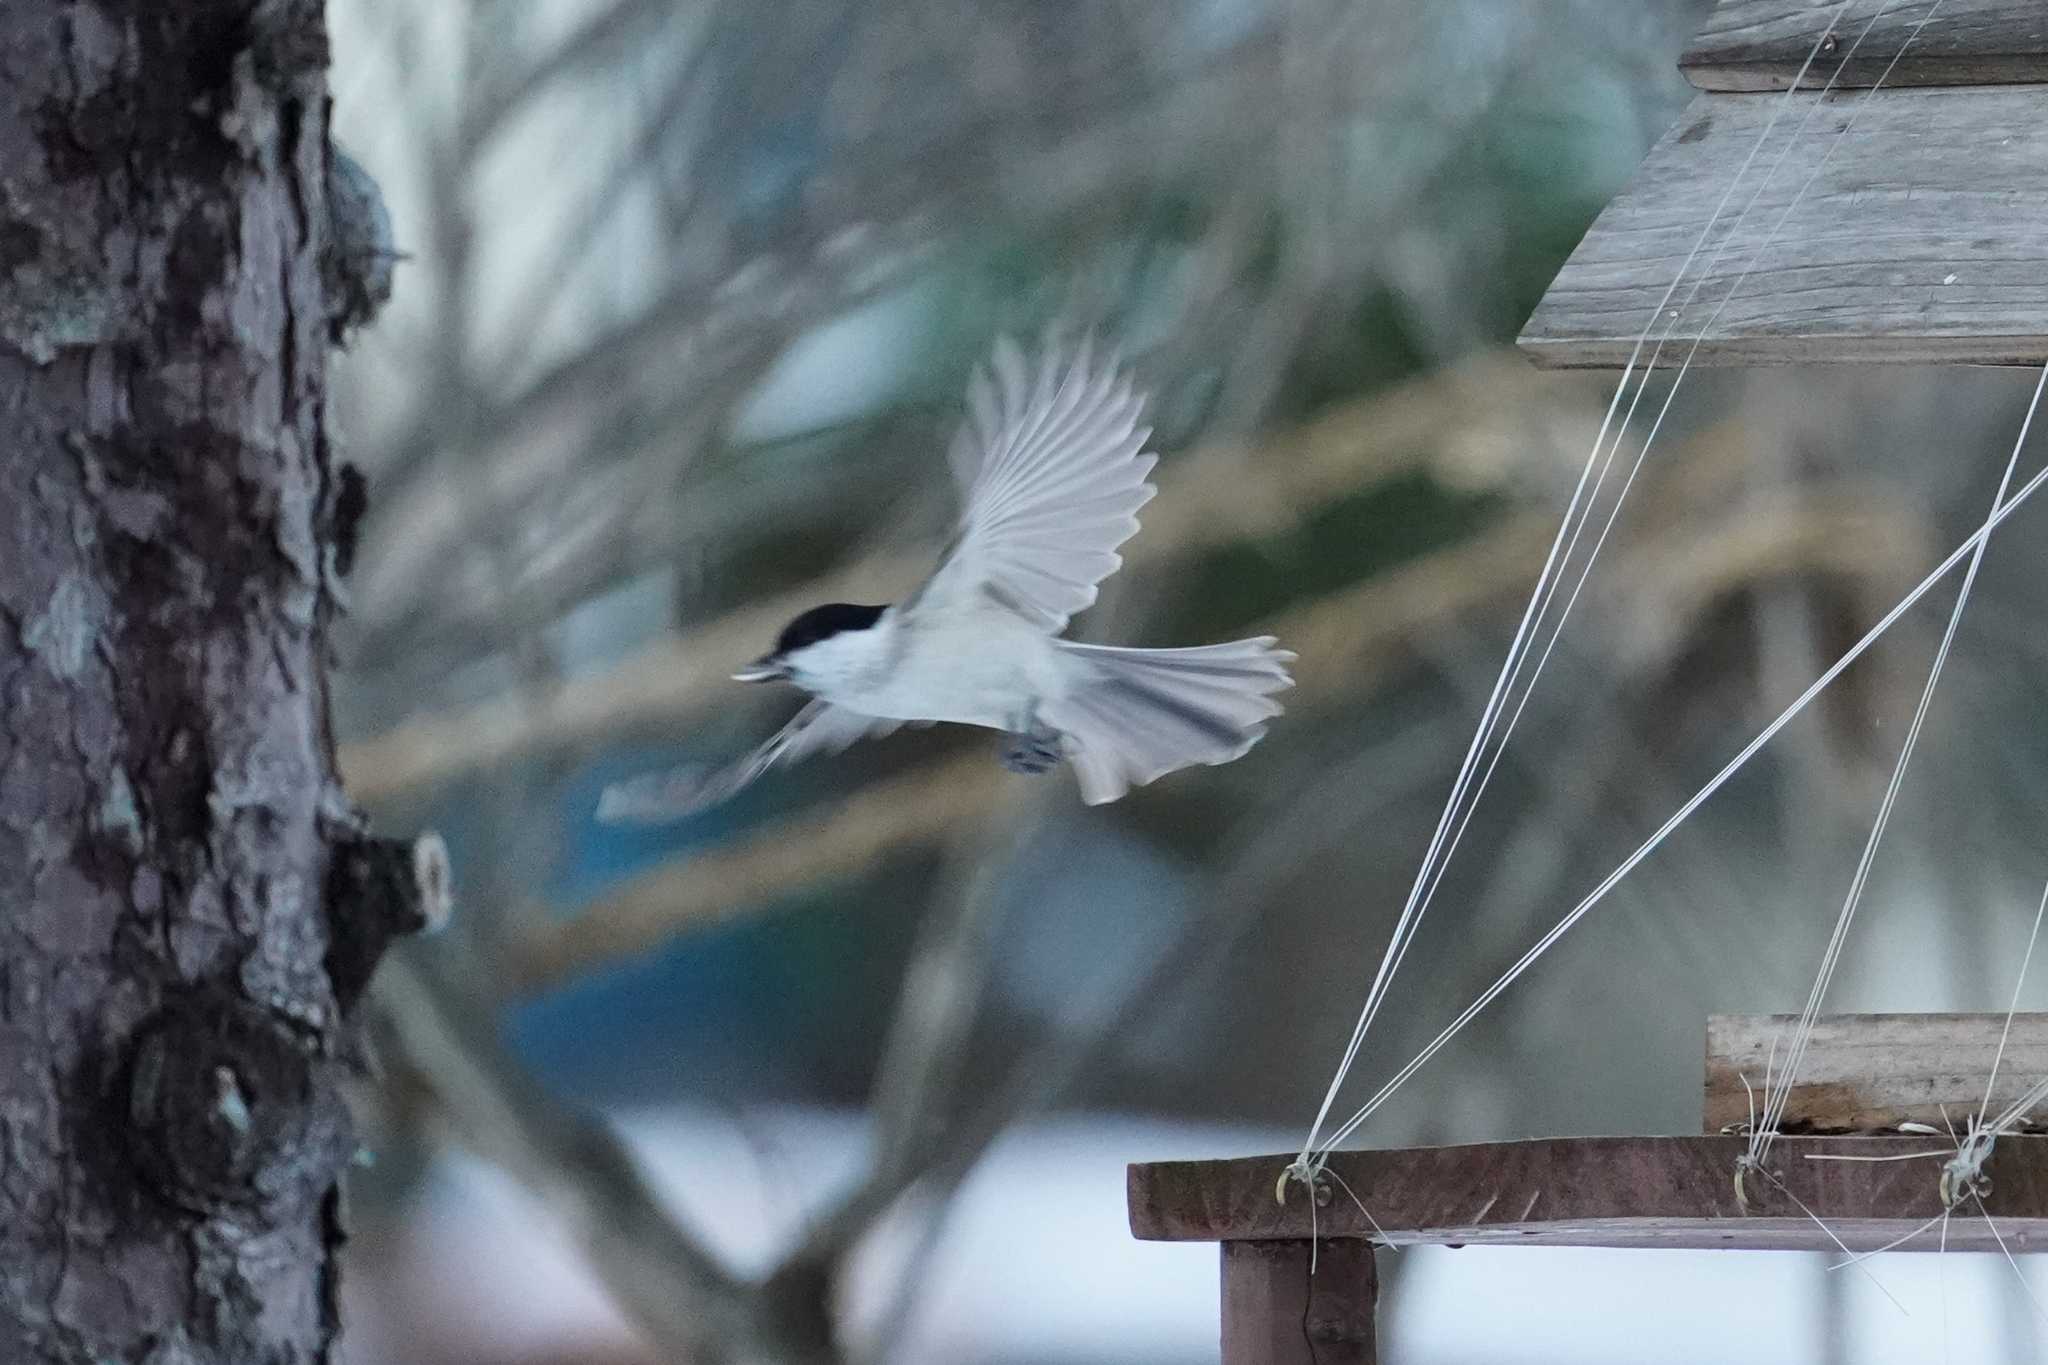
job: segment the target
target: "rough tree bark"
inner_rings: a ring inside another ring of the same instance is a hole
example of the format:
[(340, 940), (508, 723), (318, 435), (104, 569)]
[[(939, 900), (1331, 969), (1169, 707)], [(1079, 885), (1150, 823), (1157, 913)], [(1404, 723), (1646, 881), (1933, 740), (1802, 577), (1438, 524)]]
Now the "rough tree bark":
[(328, 165), (325, 25), (319, 0), (178, 3), (0, 0), (0, 658), (0, 1362), (263, 1363), (329, 1360), (336, 1329), (337, 1175), (354, 1145), (338, 1091), (350, 1004), (399, 914), (379, 869), (395, 850), (366, 839), (335, 778), (324, 670), (340, 507), (361, 500), (332, 463), (322, 427), (329, 317), (322, 271)]

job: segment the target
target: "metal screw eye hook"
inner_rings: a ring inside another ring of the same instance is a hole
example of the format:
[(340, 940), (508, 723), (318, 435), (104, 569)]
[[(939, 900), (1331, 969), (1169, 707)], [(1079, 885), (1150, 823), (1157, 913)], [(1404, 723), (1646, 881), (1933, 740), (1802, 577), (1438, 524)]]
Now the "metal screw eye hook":
[(1952, 1209), (1970, 1197), (1985, 1199), (1992, 1193), (1992, 1182), (1981, 1163), (1989, 1155), (1988, 1150), (1980, 1151), (1966, 1140), (1963, 1150), (1944, 1165), (1939, 1183), (1939, 1194), (1944, 1208)]
[(1739, 1212), (1745, 1216), (1750, 1212), (1750, 1205), (1746, 1187), (1746, 1178), (1753, 1171), (1761, 1172), (1759, 1164), (1751, 1154), (1745, 1153), (1737, 1158), (1733, 1174), (1733, 1186), (1734, 1196)]
[(1330, 1183), (1325, 1179), (1320, 1163), (1311, 1163), (1305, 1158), (1300, 1158), (1283, 1169), (1276, 1181), (1275, 1190), (1276, 1203), (1285, 1205), (1288, 1182), (1295, 1181), (1309, 1188), (1314, 1204), (1320, 1208), (1328, 1208), (1334, 1196)]

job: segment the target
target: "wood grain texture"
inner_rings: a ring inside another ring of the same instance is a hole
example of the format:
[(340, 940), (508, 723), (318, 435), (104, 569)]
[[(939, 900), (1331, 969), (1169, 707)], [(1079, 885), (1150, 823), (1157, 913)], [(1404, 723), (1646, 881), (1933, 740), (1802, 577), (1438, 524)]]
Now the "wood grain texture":
[(1869, 362), (2040, 364), (2048, 353), (2048, 85), (1796, 96), (1740, 182), (1736, 178), (1780, 99), (1732, 94), (1702, 94), (1646, 158), (1628, 189), (1604, 210), (1554, 281), (1518, 340), (1526, 355), (1549, 366), (1622, 367), (1731, 183), (1729, 206), (1650, 336), (1666, 339), (1659, 366), (1676, 366), (1699, 337), (1694, 364)]
[[(1835, 1243), (1780, 1190), (1754, 1179), (1746, 1212), (1736, 1202), (1732, 1175), (1747, 1143), (1732, 1135), (1553, 1139), (1335, 1154), (1329, 1166), (1360, 1202), (1339, 1188), (1326, 1207), (1314, 1208), (1296, 1184), (1284, 1206), (1275, 1199), (1275, 1183), (1291, 1156), (1132, 1165), (1128, 1174), (1129, 1221), (1139, 1239), (1186, 1241), (1373, 1237), (1362, 1203), (1391, 1243), (1829, 1250)], [(1937, 1189), (1942, 1159), (1873, 1162), (1808, 1159), (1819, 1154), (1866, 1156), (1953, 1150), (1945, 1140), (1899, 1137), (1784, 1137), (1774, 1145), (1769, 1166), (1788, 1189), (1852, 1249), (1871, 1249), (1908, 1235), (1942, 1212)], [(2014, 1137), (2000, 1141), (1986, 1169), (1993, 1184), (1986, 1205), (2012, 1251), (2048, 1249), (2048, 1138)], [(1997, 1250), (1988, 1221), (1958, 1213), (1946, 1228), (1949, 1249)], [(1929, 1228), (1900, 1249), (1934, 1250), (1939, 1228)]]
[(1272, 1241), (1229, 1241), (1222, 1244), (1221, 1365), (1373, 1365), (1377, 1361), (1375, 1324), (1377, 1279), (1373, 1245), (1364, 1241), (1310, 1243), (1307, 1239)]
[[(2048, 81), (2048, 7), (2035, 0), (1853, 0), (1833, 24), (1829, 44), (1820, 50), (1800, 85), (1819, 88), (1833, 77), (1838, 88), (1870, 87), (1881, 79), (1886, 87), (1990, 85)], [(1723, 0), (1681, 57), (1679, 67), (1698, 89), (1720, 91), (1763, 91), (1788, 89), (1828, 29), (1838, 7), (1785, 0)]]
[[(2003, 1013), (1976, 1014), (1877, 1014), (1824, 1016), (1817, 1020), (1784, 1113), (1783, 1131), (1850, 1132), (1892, 1129), (1907, 1121), (1959, 1129), (1979, 1111), (2007, 1018)], [(1797, 1021), (1790, 1015), (1716, 1015), (1708, 1019), (1704, 1127), (1710, 1134), (1746, 1122), (1751, 1110), (1744, 1078), (1760, 1098), (1767, 1066), (1784, 1062)], [(1990, 1106), (1995, 1114), (2048, 1073), (2048, 1014), (2014, 1015)], [(2048, 1120), (2048, 1104), (2034, 1115)]]

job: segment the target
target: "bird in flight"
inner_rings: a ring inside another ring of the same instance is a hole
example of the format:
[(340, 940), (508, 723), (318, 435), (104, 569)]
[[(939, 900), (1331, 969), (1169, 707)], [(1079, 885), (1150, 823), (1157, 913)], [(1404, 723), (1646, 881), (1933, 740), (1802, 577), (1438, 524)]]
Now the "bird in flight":
[(1068, 762), (1087, 804), (1102, 804), (1179, 768), (1227, 763), (1249, 751), (1282, 708), (1272, 695), (1293, 685), (1286, 666), (1296, 657), (1265, 636), (1212, 645), (1161, 649), (1092, 645), (1061, 638), (1071, 617), (1095, 602), (1099, 584), (1121, 565), (1118, 547), (1140, 528), (1135, 514), (1157, 491), (1146, 479), (1158, 457), (1144, 452), (1151, 430), (1138, 424), (1143, 401), (1111, 358), (1098, 361), (1086, 342), (1070, 353), (1048, 345), (1034, 363), (1005, 338), (969, 386), (967, 415), (947, 454), (964, 510), (934, 574), (904, 601), (889, 605), (825, 604), (801, 613), (784, 628), (771, 650), (733, 675), (740, 682), (792, 682), (812, 697), (786, 726), (745, 758), (724, 768), (649, 775), (610, 787), (599, 802), (600, 820), (646, 823), (678, 818), (723, 801), (777, 766), (916, 723), (951, 722), (1003, 731), (1005, 766), (1034, 774)]

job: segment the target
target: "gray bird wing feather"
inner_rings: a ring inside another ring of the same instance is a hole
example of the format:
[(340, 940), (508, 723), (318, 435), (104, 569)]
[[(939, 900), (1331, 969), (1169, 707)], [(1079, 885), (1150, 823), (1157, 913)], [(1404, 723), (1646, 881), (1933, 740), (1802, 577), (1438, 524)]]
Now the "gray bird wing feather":
[(969, 413), (947, 454), (964, 502), (958, 526), (937, 570), (906, 606), (971, 606), (979, 595), (1000, 603), (1052, 634), (1064, 629), (1070, 617), (1096, 601), (1097, 585), (1121, 565), (1116, 549), (1139, 528), (1136, 513), (1157, 491), (1146, 479), (1157, 457), (1143, 452), (1151, 430), (1137, 423), (1143, 404), (1110, 356), (1098, 361), (1086, 341), (1070, 355), (1048, 345), (1034, 367), (1008, 338), (998, 340), (989, 366), (977, 372), (968, 391)]
[(903, 722), (869, 717), (815, 698), (804, 706), (787, 724), (743, 759), (719, 767), (689, 766), (638, 777), (608, 787), (601, 796), (596, 815), (602, 823), (651, 824), (677, 820), (723, 803), (773, 769), (816, 754), (840, 752), (859, 739), (894, 732)]

